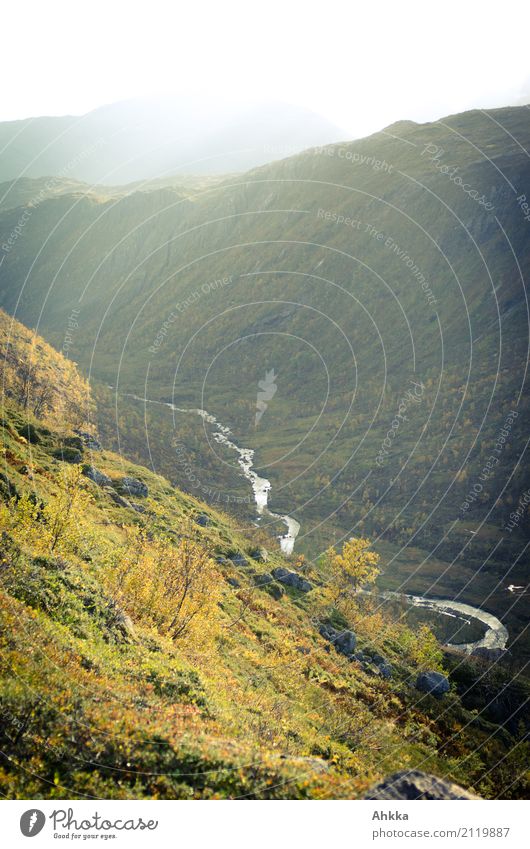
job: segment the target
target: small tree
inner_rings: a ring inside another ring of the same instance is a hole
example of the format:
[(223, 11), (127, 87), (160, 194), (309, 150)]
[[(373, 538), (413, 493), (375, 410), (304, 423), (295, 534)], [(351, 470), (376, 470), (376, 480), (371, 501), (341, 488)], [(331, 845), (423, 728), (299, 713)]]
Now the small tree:
[(108, 559), (106, 579), (110, 591), (117, 600), (133, 617), (153, 625), (161, 632), (176, 640), (186, 635), (192, 630), (201, 632), (206, 638), (206, 632), (211, 630), (216, 618), (217, 605), (220, 595), (221, 577), (207, 550), (192, 539), (182, 538), (177, 546), (163, 538), (150, 539), (143, 529), (127, 529), (127, 544)]
[(365, 538), (353, 538), (344, 544), (341, 555), (337, 553), (332, 546), (326, 553), (327, 561), (330, 570), (329, 585), (332, 597), (335, 603), (352, 598), (362, 586), (374, 583), (380, 571), (378, 568), (379, 556), (376, 552), (370, 550), (371, 542)]
[(91, 499), (89, 493), (85, 490), (81, 466), (77, 464), (67, 467), (61, 475), (59, 485), (59, 491), (55, 498), (46, 505), (43, 512), (47, 531), (46, 535), (49, 550), (53, 552), (58, 547), (67, 547), (78, 544), (80, 519), (83, 515)]

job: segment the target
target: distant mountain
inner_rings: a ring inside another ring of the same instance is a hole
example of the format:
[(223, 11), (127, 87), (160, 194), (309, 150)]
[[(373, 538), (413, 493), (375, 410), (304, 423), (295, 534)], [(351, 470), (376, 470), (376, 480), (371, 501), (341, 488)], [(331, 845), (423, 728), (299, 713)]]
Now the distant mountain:
[[(530, 424), (528, 373), (529, 322), (526, 271), (530, 264), (530, 227), (521, 197), (530, 197), (530, 123), (527, 108), (467, 112), (421, 126), (405, 120), (363, 140), (318, 147), (222, 181), (145, 187), (115, 195), (61, 194), (0, 212), (0, 304), (39, 332), (101, 382), (138, 395), (206, 409), (233, 431), (238, 445), (256, 449), (255, 468), (272, 480), (272, 508), (293, 515), (302, 524), (296, 547), (307, 555), (361, 530), (374, 537), (388, 560), (380, 583), (388, 589), (458, 598), (506, 618), (511, 637), (524, 634), (528, 595), (514, 596), (508, 586), (527, 585), (529, 518), (524, 505), (513, 529), (505, 530), (530, 484), (525, 452)], [(254, 517), (239, 470), (195, 419), (110, 394), (99, 399), (106, 438), (159, 469), (190, 492), (199, 483), (211, 485), (203, 497), (222, 500), (247, 519)], [(256, 406), (261, 382), (272, 372), (276, 389), (256, 427)], [(177, 463), (174, 440), (184, 447), (186, 463)], [(516, 641), (519, 655), (530, 649), (527, 637)]]
[(215, 174), (245, 170), (302, 150), (307, 147), (338, 141), (346, 134), (317, 114), (299, 107), (273, 102), (245, 107), (208, 99), (183, 98), (176, 100), (132, 100), (105, 106), (79, 117), (39, 117), (0, 123), (0, 182), (22, 177), (35, 178), (52, 175), (94, 183), (114, 184), (157, 178), (178, 172), (184, 174)]

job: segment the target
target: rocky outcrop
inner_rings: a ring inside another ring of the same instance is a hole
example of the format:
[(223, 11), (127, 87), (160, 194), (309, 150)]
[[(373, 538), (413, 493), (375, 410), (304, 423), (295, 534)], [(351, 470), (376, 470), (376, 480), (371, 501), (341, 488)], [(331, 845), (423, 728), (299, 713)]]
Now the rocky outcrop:
[(313, 585), (307, 580), (303, 578), (295, 572), (289, 570), (282, 567), (277, 567), (272, 572), (272, 576), (278, 581), (285, 585), (293, 588), (303, 593), (307, 593), (313, 589)]
[(264, 587), (273, 584), (274, 580), (273, 576), (269, 573), (262, 573), (254, 576), (253, 580), (256, 587)]
[(133, 497), (140, 497), (144, 498), (148, 496), (148, 489), (147, 485), (137, 478), (129, 477), (123, 477), (119, 483), (121, 489), (127, 494)]
[(80, 437), (85, 447), (90, 450), (95, 451), (102, 451), (102, 445), (98, 439), (92, 434), (88, 432), (80, 430), (73, 431)]
[(112, 480), (104, 473), (92, 465), (90, 465), (83, 468), (83, 474), (99, 486), (102, 487), (108, 486), (112, 486)]
[(356, 636), (353, 631), (347, 629), (340, 631), (327, 624), (322, 624), (319, 629), (320, 635), (333, 644), (337, 652), (342, 654), (349, 658), (353, 658), (356, 644)]
[(234, 565), (240, 567), (244, 567), (248, 566), (248, 560), (240, 553), (229, 554), (228, 558)]
[(118, 493), (111, 487), (105, 486), (104, 489), (112, 500), (119, 506), (126, 508), (133, 509), (132, 504)]
[(421, 692), (430, 694), (438, 698), (440, 698), (449, 691), (450, 687), (448, 679), (441, 673), (434, 671), (427, 671), (419, 674), (416, 681), (415, 688)]
[(269, 555), (268, 550), (262, 547), (254, 549), (250, 551), (250, 556), (258, 562), (267, 562), (269, 559)]
[(364, 798), (368, 800), (462, 800), (480, 798), (456, 784), (417, 770), (398, 772), (386, 778), (371, 788)]
[(204, 513), (202, 513), (197, 515), (194, 519), (194, 520), (198, 525), (202, 527), (206, 527), (210, 525), (211, 521), (208, 515)]

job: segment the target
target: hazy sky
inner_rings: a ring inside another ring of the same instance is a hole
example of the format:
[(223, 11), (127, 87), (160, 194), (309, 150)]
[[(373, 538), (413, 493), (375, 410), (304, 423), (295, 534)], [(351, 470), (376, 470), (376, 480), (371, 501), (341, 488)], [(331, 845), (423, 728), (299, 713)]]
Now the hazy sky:
[(2, 12), (2, 48), (0, 58), (3, 86), (0, 108), (0, 121), (37, 115), (81, 114), (102, 104), (138, 96), (180, 91), (217, 93), (244, 100), (278, 99), (303, 105), (321, 113), (354, 136), (373, 131), (398, 119), (427, 120), (476, 106), (486, 107), (530, 100), (530, 68), (526, 39), (530, 26), (529, 0), (416, 2), (355, 2), (281, 0), (192, 2), (92, 0), (88, 3), (71, 0), (27, 0), (4, 4)]

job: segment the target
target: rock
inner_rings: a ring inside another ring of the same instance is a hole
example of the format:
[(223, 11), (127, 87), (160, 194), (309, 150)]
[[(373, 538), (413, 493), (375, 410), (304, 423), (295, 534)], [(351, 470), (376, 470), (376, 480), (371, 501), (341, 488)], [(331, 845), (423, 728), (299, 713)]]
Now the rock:
[(195, 517), (194, 520), (197, 524), (203, 527), (205, 527), (211, 524), (211, 520), (210, 519), (206, 514), (202, 513)]
[(104, 489), (110, 497), (118, 506), (133, 509), (131, 503), (120, 495), (114, 490), (110, 487), (104, 487)]
[(128, 495), (136, 497), (148, 497), (148, 489), (147, 485), (138, 479), (131, 477), (124, 477), (120, 482), (120, 487), (125, 490)]
[(417, 770), (410, 771), (400, 771), (386, 778), (370, 789), (364, 798), (370, 800), (388, 799), (393, 800), (470, 800), (480, 798), (454, 783), (436, 777)]
[(273, 583), (274, 579), (272, 575), (268, 573), (263, 573), (254, 576), (254, 584), (259, 587), (267, 586)]
[(102, 487), (109, 486), (113, 485), (111, 479), (104, 473), (92, 465), (88, 465), (83, 468), (83, 474), (99, 486)]
[(378, 666), (380, 673), (381, 677), (385, 679), (391, 679), (393, 674), (391, 666), (387, 663), (383, 663)]
[(337, 651), (342, 654), (349, 657), (353, 655), (356, 643), (356, 635), (350, 630), (345, 630), (338, 634), (334, 641), (334, 644)]
[(240, 567), (244, 567), (248, 566), (248, 561), (243, 555), (239, 553), (234, 553), (236, 554), (229, 555), (228, 559), (236, 566)]
[(434, 671), (429, 671), (418, 674), (415, 686), (420, 692), (428, 693), (438, 698), (440, 698), (449, 691), (450, 687), (448, 679), (441, 673)]
[(240, 588), (241, 584), (238, 580), (232, 577), (229, 577), (226, 579), (228, 584), (234, 588)]
[(135, 502), (130, 502), (130, 505), (135, 512), (142, 514), (146, 514), (147, 510), (146, 506), (139, 504)]
[(102, 445), (96, 437), (92, 434), (88, 432), (80, 430), (73, 431), (80, 437), (85, 447), (91, 450), (95, 450), (102, 451)]
[(306, 593), (313, 589), (313, 586), (310, 582), (303, 578), (295, 572), (290, 571), (282, 567), (278, 567), (271, 572), (274, 578), (287, 586), (294, 588), (301, 592)]
[(277, 583), (273, 582), (273, 583), (267, 585), (266, 590), (275, 600), (279, 600), (283, 597), (284, 593), (282, 586)]
[(347, 629), (339, 631), (327, 624), (321, 624), (319, 631), (322, 636), (333, 644), (337, 652), (341, 653), (350, 658), (354, 658), (354, 653), (356, 642), (356, 635), (352, 631)]
[(267, 562), (269, 559), (269, 554), (266, 548), (257, 548), (250, 551), (250, 556), (255, 560), (259, 562)]

